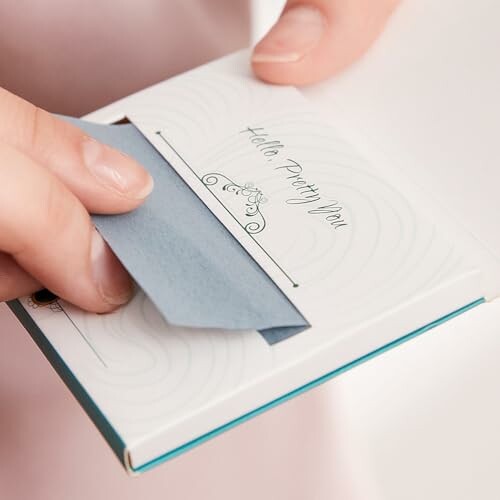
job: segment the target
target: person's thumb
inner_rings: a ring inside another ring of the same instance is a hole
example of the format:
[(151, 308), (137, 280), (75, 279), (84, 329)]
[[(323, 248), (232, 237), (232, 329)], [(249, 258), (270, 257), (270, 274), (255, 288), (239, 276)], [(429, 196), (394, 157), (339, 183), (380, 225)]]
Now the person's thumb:
[(368, 48), (382, 30), (388, 18), (400, 0), (288, 0), (281, 16), (269, 32), (255, 47), (252, 57), (252, 66), (257, 76), (266, 81), (279, 84), (305, 85), (322, 80), (338, 72), (359, 58)]

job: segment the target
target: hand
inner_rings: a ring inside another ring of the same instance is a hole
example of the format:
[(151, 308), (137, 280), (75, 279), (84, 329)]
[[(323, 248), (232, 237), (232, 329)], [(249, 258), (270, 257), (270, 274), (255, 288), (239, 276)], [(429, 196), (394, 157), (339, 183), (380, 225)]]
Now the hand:
[(335, 74), (356, 60), (366, 51), (382, 30), (388, 18), (400, 0), (288, 0), (280, 18), (267, 35), (255, 47), (252, 58), (253, 69), (257, 76), (266, 81), (278, 84), (304, 85), (317, 82)]
[(153, 182), (149, 174), (132, 159), (87, 137), (83, 132), (0, 88), (0, 301), (12, 299), (46, 287), (59, 296), (87, 310), (95, 312), (107, 312), (126, 302), (131, 297), (132, 285), (129, 276), (92, 225), (88, 212), (113, 214), (128, 211), (137, 207), (152, 190)]

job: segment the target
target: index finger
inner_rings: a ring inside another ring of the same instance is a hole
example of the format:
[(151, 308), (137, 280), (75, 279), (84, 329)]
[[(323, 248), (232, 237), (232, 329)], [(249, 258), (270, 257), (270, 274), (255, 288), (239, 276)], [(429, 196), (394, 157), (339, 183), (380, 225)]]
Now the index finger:
[(78, 128), (0, 88), (0, 140), (16, 148), (53, 173), (75, 194), (89, 211), (95, 213), (122, 213), (133, 209), (141, 204), (153, 188), (153, 180), (148, 172), (134, 160), (118, 151), (91, 138)]

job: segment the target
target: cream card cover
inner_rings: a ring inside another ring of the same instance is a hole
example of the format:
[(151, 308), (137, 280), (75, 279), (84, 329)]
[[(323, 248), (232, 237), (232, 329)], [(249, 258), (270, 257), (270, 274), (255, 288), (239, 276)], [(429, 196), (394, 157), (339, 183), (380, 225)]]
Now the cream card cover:
[[(270, 346), (257, 332), (186, 328), (168, 324), (147, 296), (139, 290), (131, 303), (110, 315), (88, 314), (58, 299), (46, 307), (32, 297), (11, 305), (102, 431), (129, 471), (140, 472), (177, 454), (364, 359), (421, 332), (484, 300), (479, 271), (469, 263), (458, 239), (447, 237), (447, 228), (440, 226), (419, 208), (428, 201), (384, 175), (384, 170), (364, 159), (308, 103), (297, 89), (273, 87), (253, 79), (243, 54), (212, 63), (121, 100), (89, 116), (89, 120), (110, 124), (126, 117), (170, 163), (189, 186), (312, 326), (307, 330)], [(242, 204), (242, 189), (251, 193)]]

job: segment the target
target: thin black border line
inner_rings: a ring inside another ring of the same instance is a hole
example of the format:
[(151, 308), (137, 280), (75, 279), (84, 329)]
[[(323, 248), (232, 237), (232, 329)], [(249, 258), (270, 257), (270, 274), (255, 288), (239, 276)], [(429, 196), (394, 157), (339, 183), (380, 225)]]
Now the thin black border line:
[(70, 316), (64, 308), (60, 302), (58, 302), (59, 307), (60, 306), (61, 310), (65, 315), (66, 317), (77, 331), (81, 337), (93, 352), (95, 355), (101, 362), (104, 366), (104, 367), (108, 368), (108, 366), (105, 362), (104, 360), (86, 336), (78, 327)]
[(247, 231), (246, 231), (244, 227), (238, 220), (219, 199), (203, 182), (199, 176), (181, 155), (166, 138), (163, 134), (161, 130), (157, 130), (156, 133), (167, 145), (177, 156), (196, 177), (207, 190), (219, 203), (232, 218), (259, 247), (275, 265), (292, 284), (293, 287), (296, 288), (300, 286), (293, 279), (277, 262), (260, 243), (256, 240), (254, 236)]

